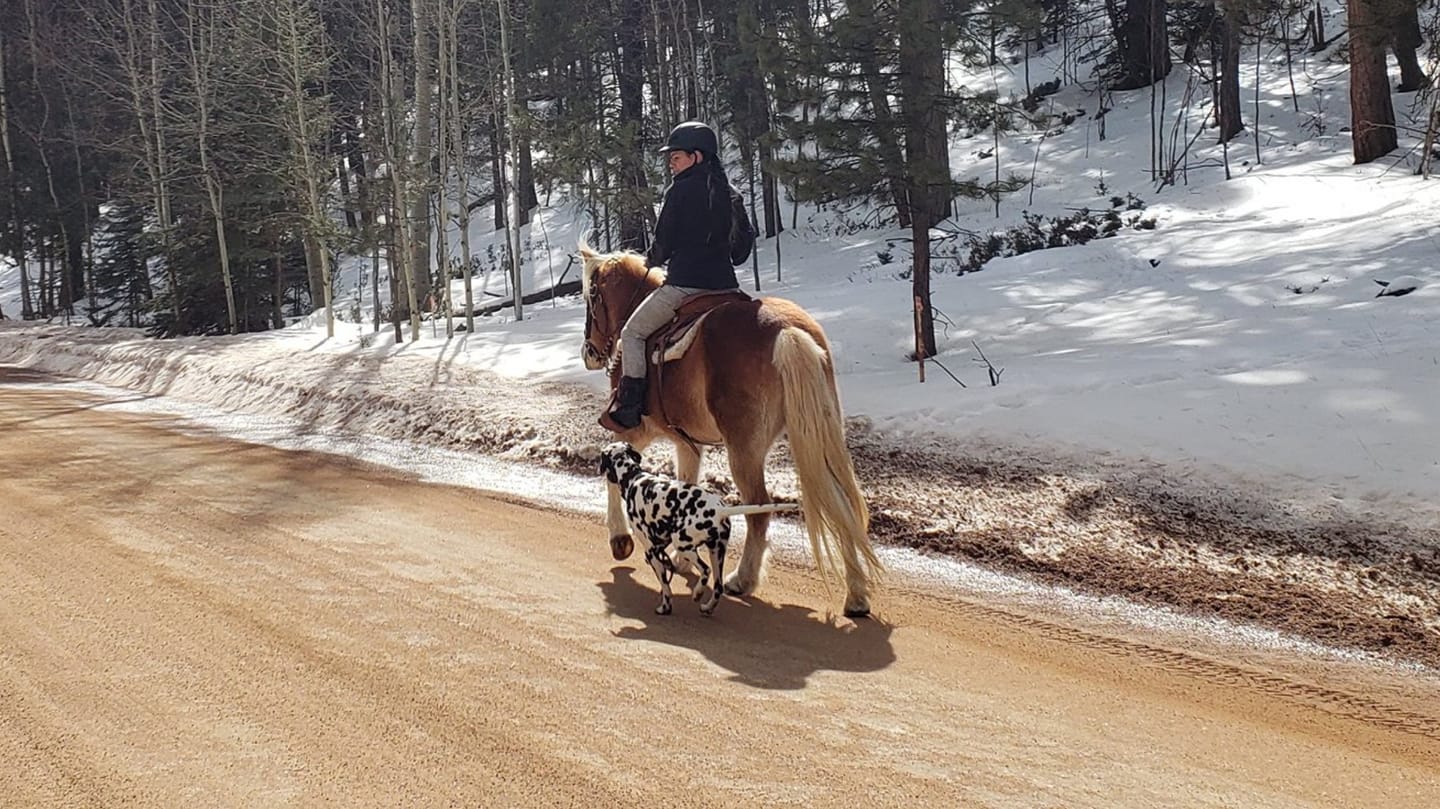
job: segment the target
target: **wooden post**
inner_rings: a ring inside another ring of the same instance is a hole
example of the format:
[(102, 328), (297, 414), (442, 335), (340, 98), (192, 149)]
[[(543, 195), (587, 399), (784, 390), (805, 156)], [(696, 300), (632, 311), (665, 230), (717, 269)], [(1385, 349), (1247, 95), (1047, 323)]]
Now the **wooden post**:
[(920, 296), (914, 296), (914, 326), (915, 354), (919, 369), (919, 380), (922, 385), (925, 381), (925, 356), (921, 325), (923, 306), (923, 302)]

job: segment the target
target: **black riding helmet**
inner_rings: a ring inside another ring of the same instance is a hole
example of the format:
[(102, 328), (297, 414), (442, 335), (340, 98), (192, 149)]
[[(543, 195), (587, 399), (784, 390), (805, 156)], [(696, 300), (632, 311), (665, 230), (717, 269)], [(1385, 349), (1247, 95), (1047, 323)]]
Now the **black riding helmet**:
[(705, 123), (697, 121), (688, 121), (678, 125), (670, 132), (666, 145), (659, 150), (662, 154), (673, 151), (703, 152), (712, 158), (718, 154), (718, 141), (715, 131)]

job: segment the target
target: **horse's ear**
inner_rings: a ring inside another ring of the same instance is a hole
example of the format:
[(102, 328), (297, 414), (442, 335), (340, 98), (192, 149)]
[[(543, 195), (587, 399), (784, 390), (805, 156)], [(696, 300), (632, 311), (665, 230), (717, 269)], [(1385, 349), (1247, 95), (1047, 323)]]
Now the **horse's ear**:
[(584, 261), (588, 262), (597, 258), (600, 255), (592, 249), (583, 236), (578, 243), (578, 251), (580, 258)]

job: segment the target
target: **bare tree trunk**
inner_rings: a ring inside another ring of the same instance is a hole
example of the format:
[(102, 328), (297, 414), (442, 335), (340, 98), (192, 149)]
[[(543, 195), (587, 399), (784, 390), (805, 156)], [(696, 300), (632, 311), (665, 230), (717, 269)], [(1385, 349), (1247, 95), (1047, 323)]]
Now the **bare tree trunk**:
[(649, 185), (640, 156), (640, 148), (643, 141), (643, 87), (645, 50), (642, 0), (621, 0), (622, 10), (619, 26), (620, 56), (619, 84), (620, 100), (619, 134), (622, 140), (618, 147), (621, 154), (620, 247), (644, 251), (649, 244), (647, 200)]
[(521, 128), (516, 128), (516, 149), (518, 153), (518, 172), (519, 222), (522, 226), (530, 223), (532, 211), (538, 206), (538, 199), (535, 188), (531, 139), (529, 134)]
[(76, 167), (76, 175), (81, 222), (80, 241), (81, 254), (76, 257), (79, 265), (78, 279), (85, 291), (87, 303), (87, 318), (93, 319), (98, 309), (93, 274), (93, 249), (92, 226), (90, 220), (90, 205), (86, 191), (85, 180), (79, 134), (76, 126), (72, 100), (62, 81), (61, 87), (64, 98), (67, 122), (70, 133), (73, 159)]
[(1377, 13), (1376, 0), (1348, 0), (1351, 68), (1350, 93), (1352, 112), (1352, 146), (1355, 164), (1370, 162), (1394, 150), (1398, 145), (1394, 114), (1386, 69), (1385, 46), (1389, 33), (1385, 20)]
[(447, 233), (451, 218), (449, 209), (448, 186), (450, 178), (452, 151), (451, 138), (450, 99), (453, 92), (453, 64), (450, 60), (450, 9), (446, 0), (442, 0), (436, 10), (437, 80), (436, 86), (437, 114), (437, 151), (439, 166), (436, 201), (436, 247), (437, 279), (440, 286), (439, 303), (444, 308), (447, 340), (454, 335), (453, 313), (450, 291), (451, 284)]
[(271, 314), (272, 328), (277, 329), (284, 328), (285, 324), (283, 305), (284, 288), (283, 279), (283, 263), (278, 251), (272, 258), (272, 310)]
[(271, 7), (278, 16), (278, 32), (285, 42), (283, 52), (288, 72), (286, 94), (292, 100), (287, 128), (290, 134), (294, 173), (299, 175), (299, 192), (305, 206), (306, 245), (313, 249), (320, 276), (321, 298), (326, 314), (327, 337), (334, 338), (333, 288), (329, 248), (326, 237), (328, 219), (317, 173), (316, 159), (313, 153), (314, 126), (305, 105), (307, 83), (303, 66), (310, 43), (302, 40), (301, 19), (302, 9), (295, 0), (281, 0)]
[(1440, 93), (1430, 93), (1429, 98), (1429, 105), (1427, 115), (1427, 124), (1421, 150), (1420, 164), (1417, 168), (1416, 173), (1427, 179), (1431, 176), (1431, 167), (1433, 162), (1437, 131), (1440, 126)]
[(1217, 125), (1219, 129), (1219, 143), (1227, 143), (1244, 130), (1240, 107), (1239, 67), (1240, 63), (1240, 51), (1239, 30), (1242, 24), (1235, 11), (1223, 6), (1216, 20), (1220, 51), (1215, 78), (1217, 85), (1215, 97)]
[(915, 315), (917, 361), (937, 354), (930, 286), (930, 228), (942, 218), (950, 184), (947, 155), (948, 143), (945, 116), (940, 100), (945, 91), (943, 42), (940, 31), (942, 13), (941, 0), (912, 0), (904, 6), (900, 26), (900, 66), (903, 112), (907, 136), (906, 167), (908, 180), (913, 250), (912, 275), (912, 292)]
[(518, 154), (516, 128), (518, 117), (515, 80), (510, 59), (507, 0), (497, 0), (500, 16), (500, 29), (504, 92), (509, 122), (509, 147), (507, 157), (510, 171), (506, 173), (509, 181), (506, 185), (510, 209), (509, 225), (506, 237), (511, 260), (513, 306), (516, 320), (523, 320), (523, 289), (520, 254), (520, 208), (519, 192), (515, 182), (518, 177)]
[(493, 207), (493, 228), (498, 231), (507, 227), (507, 216), (503, 191), (504, 185), (502, 133), (503, 127), (503, 99), (497, 96), (493, 102), (494, 112), (490, 117), (491, 123), (489, 134), (491, 179), (494, 194)]
[(1401, 80), (1396, 89), (1401, 92), (1413, 92), (1426, 85), (1428, 80), (1419, 62), (1416, 51), (1423, 43), (1423, 35), (1418, 16), (1418, 4), (1413, 0), (1392, 0), (1394, 7), (1391, 18), (1391, 35), (1390, 42), (1401, 70)]
[[(414, 102), (415, 130), (411, 160), (411, 262), (412, 285), (415, 300), (425, 301), (430, 292), (429, 217), (432, 174), (431, 163), (433, 150), (432, 123), (434, 99), (434, 52), (431, 36), (432, 15), (430, 6), (436, 0), (411, 0), (415, 72), (414, 77)], [(411, 312), (415, 328), (418, 334), (418, 313)]]
[(173, 202), (169, 185), (171, 163), (164, 117), (162, 113), (163, 85), (160, 66), (161, 35), (157, 0), (148, 0), (150, 48), (148, 95), (151, 103), (154, 128), (157, 207), (161, 229), (162, 248), (165, 254), (165, 265), (171, 293), (172, 311), (177, 326), (181, 321), (184, 297), (173, 255)]
[[(54, 170), (47, 145), (50, 114), (50, 99), (41, 78), (41, 58), (38, 40), (40, 34), (34, 6), (34, 0), (25, 0), (24, 6), (29, 32), (28, 42), (30, 53), (31, 79), (35, 94), (40, 100), (42, 116), (36, 131), (30, 134), (44, 170), (46, 185), (54, 214), (59, 227), (62, 244), (68, 246), (71, 241), (67, 220), (55, 184)], [(63, 310), (67, 320), (73, 313), (73, 292), (70, 273), (63, 270), (59, 272), (61, 299), (59, 309), (51, 308), (52, 312)]]
[(1172, 65), (1169, 50), (1166, 20), (1167, 0), (1124, 0), (1125, 12), (1115, 33), (1121, 52), (1121, 74), (1110, 88), (1117, 90), (1137, 89), (1151, 85), (1169, 75)]
[(347, 134), (349, 149), (348, 159), (357, 179), (360, 220), (365, 242), (369, 249), (371, 257), (372, 328), (374, 332), (379, 332), (382, 325), (382, 316), (379, 292), (381, 230), (379, 224), (380, 191), (377, 179), (369, 172), (373, 162), (367, 155), (367, 145), (384, 139), (374, 132), (373, 97), (363, 102), (364, 113), (362, 119), (366, 137), (361, 138), (358, 129)]
[(448, 11), (449, 36), (443, 58), (449, 61), (452, 86), (448, 95), (450, 132), (449, 142), (454, 154), (452, 163), (458, 187), (458, 225), (460, 233), (461, 251), (460, 259), (463, 282), (465, 317), (465, 328), (468, 334), (474, 332), (474, 306), (472, 250), (469, 231), (471, 220), (469, 190), (468, 158), (465, 140), (465, 129), (461, 114), (461, 95), (459, 77), (458, 46), (459, 35), (458, 16), (464, 0), (455, 0), (455, 7)]
[(239, 333), (239, 326), (226, 232), (226, 218), (224, 206), (224, 189), (210, 155), (209, 126), (211, 107), (210, 97), (213, 79), (211, 62), (216, 52), (215, 8), (202, 8), (192, 4), (186, 6), (186, 22), (187, 26), (186, 51), (195, 106), (193, 124), (200, 163), (199, 167), (214, 221), (219, 258), (225, 293), (229, 333)]
[(772, 238), (778, 236), (784, 229), (780, 206), (778, 178), (770, 168), (775, 156), (775, 150), (773, 146), (766, 146), (765, 155), (762, 159), (761, 183), (763, 208), (765, 221), (765, 238)]
[(7, 186), (12, 221), (11, 254), (20, 275), (22, 319), (29, 320), (35, 317), (24, 243), (24, 229), (18, 190), (18, 185), (14, 158), (10, 136), (8, 84), (4, 68), (6, 59), (5, 40), (5, 28), (0, 27), (0, 140), (3, 144), (8, 179)]
[(1310, 51), (1317, 53), (1323, 50), (1327, 43), (1325, 31), (1323, 9), (1320, 0), (1316, 0), (1308, 15), (1311, 24), (1310, 27), (1312, 34)]
[(49, 318), (54, 312), (53, 291), (49, 269), (51, 258), (51, 247), (42, 236), (36, 240), (36, 257), (39, 263), (37, 281), (38, 306), (40, 318)]
[[(383, 148), (391, 186), (391, 196), (388, 217), (394, 235), (387, 253), (389, 271), (391, 279), (391, 306), (397, 344), (403, 340), (400, 324), (404, 310), (409, 312), (411, 340), (419, 338), (419, 314), (413, 273), (407, 266), (414, 256), (410, 234), (410, 220), (405, 214), (407, 205), (405, 158), (407, 151), (403, 141), (399, 95), (396, 78), (397, 71), (390, 50), (393, 34), (393, 24), (384, 0), (374, 0), (380, 41), (380, 109)], [(399, 294), (402, 283), (408, 306), (402, 307)]]

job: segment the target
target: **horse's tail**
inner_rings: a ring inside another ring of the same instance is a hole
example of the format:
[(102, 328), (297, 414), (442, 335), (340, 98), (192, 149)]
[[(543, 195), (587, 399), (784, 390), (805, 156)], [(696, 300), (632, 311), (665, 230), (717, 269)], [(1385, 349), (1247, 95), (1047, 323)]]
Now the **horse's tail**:
[(868, 539), (869, 515), (845, 441), (843, 421), (828, 354), (807, 332), (793, 326), (784, 328), (775, 339), (774, 360), (783, 381), (786, 429), (802, 492), (800, 502), (813, 555), (824, 578), (843, 571), (851, 596), (867, 597), (870, 583), (883, 569)]

